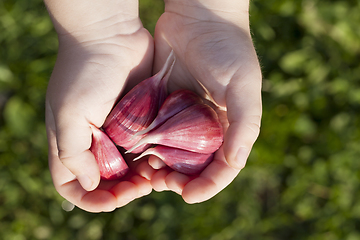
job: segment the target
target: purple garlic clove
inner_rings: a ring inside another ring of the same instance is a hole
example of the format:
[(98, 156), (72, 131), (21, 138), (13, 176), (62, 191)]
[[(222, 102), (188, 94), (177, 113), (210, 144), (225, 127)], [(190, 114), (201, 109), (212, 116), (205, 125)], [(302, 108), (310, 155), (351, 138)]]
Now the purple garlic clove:
[(184, 89), (180, 89), (180, 90), (175, 91), (168, 96), (165, 100), (158, 113), (158, 114), (152, 123), (145, 129), (136, 133), (134, 136), (139, 136), (147, 133), (157, 127), (163, 123), (168, 119), (184, 109), (196, 103), (201, 103), (203, 102), (201, 98), (196, 94), (193, 92), (189, 90)]
[(97, 128), (92, 126), (92, 130), (93, 134), (92, 138), (92, 142), (90, 150), (94, 155), (99, 167), (100, 173), (101, 178), (107, 180), (114, 180), (120, 178), (126, 174), (129, 169), (125, 161), (115, 145), (104, 132)]
[[(172, 70), (175, 60), (175, 56), (172, 51), (163, 67), (163, 68), (155, 75), (139, 83), (122, 98), (108, 116), (102, 127), (108, 136), (118, 145), (128, 149), (132, 147), (135, 143), (141, 139), (141, 136), (134, 137), (134, 134), (147, 128), (155, 118), (159, 109), (166, 97), (167, 82)], [(141, 152), (146, 149), (146, 145), (137, 149), (133, 149), (135, 154)]]
[(174, 170), (188, 175), (192, 175), (199, 174), (213, 159), (214, 155), (213, 153), (207, 154), (202, 154), (174, 148), (158, 145), (156, 147), (148, 149), (144, 152), (138, 157), (133, 160), (139, 159), (147, 155), (154, 155), (161, 159), (165, 164)]
[(197, 103), (181, 111), (169, 119), (157, 128), (150, 132), (130, 149), (126, 152), (131, 152), (137, 148), (147, 144), (157, 144), (204, 154), (209, 154), (214, 152), (222, 145), (223, 139), (223, 129), (216, 113), (211, 107), (205, 104)]

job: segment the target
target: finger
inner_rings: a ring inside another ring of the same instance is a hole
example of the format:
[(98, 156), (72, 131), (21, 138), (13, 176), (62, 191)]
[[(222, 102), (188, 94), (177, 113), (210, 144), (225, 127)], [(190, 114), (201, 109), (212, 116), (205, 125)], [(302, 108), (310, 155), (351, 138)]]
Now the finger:
[(122, 181), (116, 185), (110, 190), (116, 198), (116, 205), (117, 207), (121, 207), (127, 204), (137, 198), (139, 191), (137, 187), (133, 182), (127, 181)]
[(152, 192), (152, 187), (149, 181), (146, 179), (139, 176), (135, 176), (131, 177), (130, 181), (122, 181), (115, 186), (110, 190), (115, 196), (117, 200), (117, 207), (121, 207), (124, 206), (134, 200), (149, 194)]
[(163, 168), (167, 166), (161, 159), (153, 155), (151, 155), (148, 160), (149, 165), (154, 169), (159, 169)]
[(132, 182), (136, 185), (138, 189), (138, 193), (137, 198), (150, 194), (152, 191), (152, 187), (149, 181), (141, 176), (135, 175), (129, 180)]
[[(114, 194), (117, 199), (117, 208), (125, 205), (137, 198), (150, 194), (152, 190), (152, 187), (149, 180), (145, 178), (138, 175), (134, 175), (137, 173), (132, 172), (124, 178), (120, 179), (118, 183), (109, 190)], [(135, 167), (138, 172), (139, 167), (142, 171), (144, 164), (147, 172), (148, 168), (153, 170), (150, 166), (146, 166), (146, 164), (140, 163)], [(102, 185), (100, 183), (99, 187)]]
[(114, 210), (116, 206), (116, 199), (114, 195), (105, 190), (101, 189), (97, 189), (91, 192), (86, 191), (79, 183), (74, 175), (63, 165), (58, 157), (57, 152), (56, 139), (54, 134), (52, 130), (48, 128), (49, 157), (49, 166), (54, 185), (59, 194), (72, 203), (78, 207), (84, 210), (91, 212), (100, 212), (104, 211), (106, 212)]
[(47, 126), (47, 135), (49, 150), (48, 156), (49, 160), (49, 167), (54, 185), (57, 190), (62, 184), (63, 184), (76, 180), (76, 176), (70, 172), (70, 170), (63, 165), (60, 160), (58, 156), (58, 152), (57, 148), (56, 139), (54, 131)]
[(75, 175), (83, 188), (88, 191), (94, 190), (99, 185), (100, 177), (99, 168), (94, 156), (89, 149), (91, 145), (92, 137), (92, 132), (89, 123), (82, 117), (77, 114), (59, 114), (55, 119), (50, 107), (47, 105), (47, 124), (51, 126), (51, 122), (55, 123), (56, 129), (51, 131), (56, 137), (56, 142), (59, 159), (66, 168), (70, 170), (71, 173)]
[(69, 201), (78, 207), (86, 211), (95, 213), (100, 212), (110, 212), (116, 209), (116, 205), (117, 201), (116, 197), (110, 192), (106, 190), (99, 189), (93, 190), (95, 191), (88, 192), (82, 188), (78, 181), (74, 181), (65, 184), (61, 186), (59, 193)]
[(164, 191), (168, 191), (169, 189), (166, 184), (165, 181), (166, 176), (173, 171), (168, 169), (169, 168), (165, 168), (159, 170), (153, 175), (151, 180), (150, 182), (154, 190), (158, 192)]
[(226, 161), (223, 154), (222, 148), (221, 147), (215, 155), (214, 159), (204, 171), (200, 175), (200, 176), (191, 181), (187, 183), (183, 189), (182, 194), (184, 201), (190, 204), (202, 202), (207, 200), (213, 197), (231, 183), (238, 174), (240, 170), (235, 169), (230, 166)]
[(137, 165), (135, 169), (136, 173), (143, 177), (144, 178), (148, 180), (152, 180), (151, 179), (153, 175), (156, 171), (151, 167), (147, 161), (143, 161)]
[(169, 190), (173, 191), (181, 195), (183, 190), (187, 183), (191, 181), (193, 178), (189, 176), (185, 175), (175, 171), (172, 172), (166, 176), (165, 181), (165, 183)]
[(259, 69), (255, 67), (255, 70), (251, 71), (245, 75), (243, 74), (239, 77), (235, 77), (231, 81), (227, 88), (226, 94), (227, 114), (229, 125), (224, 137), (224, 151), (226, 159), (230, 166), (237, 169), (242, 169), (245, 165), (253, 145), (259, 134), (262, 111), (261, 98), (261, 73)]

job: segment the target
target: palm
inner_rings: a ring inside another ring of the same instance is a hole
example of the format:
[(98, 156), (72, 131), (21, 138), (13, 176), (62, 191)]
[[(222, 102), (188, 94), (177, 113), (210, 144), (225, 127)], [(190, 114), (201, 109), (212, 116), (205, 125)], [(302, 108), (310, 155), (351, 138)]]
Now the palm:
[[(128, 181), (101, 183), (94, 192), (86, 192), (76, 179), (84, 172), (89, 174), (95, 179), (99, 179), (99, 172), (93, 156), (88, 149), (91, 143), (91, 133), (90, 124), (100, 127), (117, 99), (120, 92), (124, 91), (126, 85), (130, 88), (139, 81), (150, 76), (153, 56), (153, 42), (151, 37), (144, 28), (133, 34), (99, 41), (94, 44), (85, 43), (69, 44), (64, 43), (59, 50), (58, 58), (50, 81), (47, 93), (47, 130), (49, 138), (49, 157), (50, 169), (55, 186), (60, 194), (78, 206), (89, 211), (108, 211), (127, 203), (127, 202), (148, 192), (150, 185), (136, 174), (131, 176)], [(93, 186), (97, 186), (97, 182), (93, 181)], [(140, 190), (145, 188), (145, 192)]]
[(156, 191), (170, 189), (182, 194), (186, 202), (199, 202), (210, 198), (230, 183), (244, 165), (246, 160), (247, 156), (239, 157), (239, 150), (243, 148), (249, 151), (258, 134), (261, 115), (261, 102), (260, 97), (261, 73), (250, 35), (247, 31), (234, 24), (227, 22), (211, 13), (211, 11), (205, 11), (205, 18), (210, 20), (205, 21), (200, 18), (188, 17), (175, 12), (165, 12), (158, 21), (155, 34), (155, 68), (158, 69), (171, 48), (176, 53), (177, 61), (168, 86), (171, 92), (179, 88), (185, 88), (193, 90), (200, 94), (204, 93), (198, 82), (205, 86), (219, 107), (218, 112), (224, 127), (225, 134), (223, 147), (218, 151), (213, 162), (204, 170), (198, 178), (193, 179), (175, 172), (163, 172), (169, 170), (161, 170), (153, 176), (152, 183)]
[[(159, 20), (156, 27), (155, 40), (157, 52), (155, 56), (163, 58), (168, 50), (168, 44), (175, 51), (177, 58), (177, 64), (174, 70), (169, 87), (171, 91), (177, 88), (187, 88), (194, 89), (196, 85), (196, 80), (201, 81), (208, 89), (219, 104), (224, 105), (224, 93), (228, 84), (235, 74), (246, 74), (250, 71), (259, 71), (257, 59), (250, 37), (246, 32), (233, 24), (225, 23), (227, 22), (204, 21), (184, 17), (175, 13), (164, 13)], [(155, 62), (157, 68), (161, 67), (157, 58)]]

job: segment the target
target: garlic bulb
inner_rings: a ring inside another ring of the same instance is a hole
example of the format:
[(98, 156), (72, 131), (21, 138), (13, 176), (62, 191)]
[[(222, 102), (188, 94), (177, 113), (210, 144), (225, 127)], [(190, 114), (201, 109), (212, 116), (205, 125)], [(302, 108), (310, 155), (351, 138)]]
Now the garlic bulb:
[(175, 56), (172, 51), (164, 66), (156, 75), (141, 82), (126, 94), (116, 105), (106, 119), (102, 127), (104, 132), (98, 129), (93, 129), (93, 142), (91, 149), (98, 161), (102, 179), (112, 179), (124, 175), (128, 169), (126, 164), (114, 143), (126, 149), (126, 153), (141, 153), (135, 160), (150, 155), (154, 155), (160, 158), (166, 165), (179, 172), (186, 174), (198, 174), (212, 161), (214, 154), (220, 147), (223, 141), (223, 129), (215, 110), (204, 102), (201, 98), (193, 92), (185, 89), (178, 90), (167, 96), (166, 88), (175, 60)]

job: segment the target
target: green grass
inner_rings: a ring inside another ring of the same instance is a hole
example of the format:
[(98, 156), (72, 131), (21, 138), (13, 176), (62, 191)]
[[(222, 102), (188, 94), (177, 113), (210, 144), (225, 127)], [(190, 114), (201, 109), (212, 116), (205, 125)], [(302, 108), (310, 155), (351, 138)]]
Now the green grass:
[[(38, 0), (1, 0), (0, 5), (0, 231), (0, 238), (8, 240), (37, 239), (105, 239), (210, 240), (278, 240), (282, 239), (333, 240), (360, 240), (360, 171), (360, 76), (360, 27), (360, 2), (355, 0), (343, 1), (323, 1), (315, 0), (289, 1), (285, 0), (251, 1), (251, 24), (254, 41), (263, 69), (263, 102), (264, 110), (261, 133), (246, 166), (231, 185), (209, 201), (194, 205), (186, 205), (179, 196), (172, 192), (153, 193), (111, 213), (91, 214), (78, 209), (68, 212), (62, 209), (64, 199), (59, 196), (53, 187), (47, 164), (47, 148), (44, 121), (44, 100), (47, 83), (56, 58), (57, 38), (43, 3)], [(163, 10), (163, 0), (140, 0), (140, 15), (146, 28), (153, 34), (156, 21)]]

